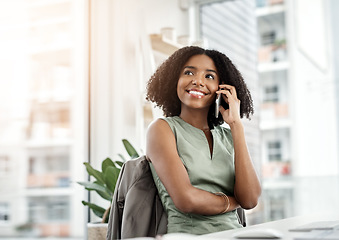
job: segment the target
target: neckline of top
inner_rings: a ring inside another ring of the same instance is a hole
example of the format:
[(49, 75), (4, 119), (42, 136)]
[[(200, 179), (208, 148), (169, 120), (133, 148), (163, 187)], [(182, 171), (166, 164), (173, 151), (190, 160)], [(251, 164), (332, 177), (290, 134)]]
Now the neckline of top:
[[(206, 131), (207, 133), (207, 131), (206, 129), (205, 131), (192, 125), (184, 120), (178, 116), (175, 116), (173, 117), (179, 120), (190, 127), (199, 131), (205, 134)], [(215, 130), (213, 129), (209, 129), (207, 130), (213, 132)]]

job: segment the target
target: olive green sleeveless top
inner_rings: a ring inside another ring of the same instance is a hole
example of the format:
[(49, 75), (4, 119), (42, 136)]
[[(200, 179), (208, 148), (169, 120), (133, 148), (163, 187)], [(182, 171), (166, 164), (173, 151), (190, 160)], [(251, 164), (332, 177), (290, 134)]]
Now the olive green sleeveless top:
[[(224, 127), (218, 126), (211, 130), (213, 137), (213, 150), (212, 157), (207, 139), (203, 131), (194, 127), (177, 116), (164, 118), (164, 119), (170, 126), (175, 136), (178, 153), (188, 173), (189, 178), (193, 186), (212, 193), (219, 192), (223, 192), (229, 196), (233, 196), (235, 179), (234, 162), (234, 152), (232, 135), (230, 130)], [(154, 167), (150, 164), (153, 177), (158, 190), (161, 201), (168, 216), (168, 224), (167, 229), (168, 233), (172, 233), (177, 232), (193, 234), (203, 234), (243, 227), (239, 223), (235, 210), (224, 214), (215, 215), (209, 216), (183, 213), (177, 209), (161, 181), (155, 171)]]

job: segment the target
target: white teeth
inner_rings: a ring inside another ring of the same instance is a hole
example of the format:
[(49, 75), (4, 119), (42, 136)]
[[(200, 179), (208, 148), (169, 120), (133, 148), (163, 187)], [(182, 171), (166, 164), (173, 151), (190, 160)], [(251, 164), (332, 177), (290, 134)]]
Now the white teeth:
[(192, 90), (193, 91), (189, 91), (190, 94), (199, 95), (200, 96), (204, 96), (204, 94), (200, 92)]

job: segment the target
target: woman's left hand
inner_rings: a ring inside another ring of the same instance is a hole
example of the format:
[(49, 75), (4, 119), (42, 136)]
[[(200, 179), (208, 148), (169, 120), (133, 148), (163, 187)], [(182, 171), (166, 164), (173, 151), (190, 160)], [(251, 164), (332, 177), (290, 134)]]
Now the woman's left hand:
[(219, 85), (219, 90), (215, 92), (218, 94), (222, 94), (222, 96), (225, 102), (229, 105), (229, 109), (224, 109), (221, 105), (219, 109), (222, 115), (225, 122), (229, 125), (231, 125), (235, 123), (240, 122), (240, 101), (237, 97), (237, 93), (235, 87), (230, 85), (224, 84), (223, 85)]

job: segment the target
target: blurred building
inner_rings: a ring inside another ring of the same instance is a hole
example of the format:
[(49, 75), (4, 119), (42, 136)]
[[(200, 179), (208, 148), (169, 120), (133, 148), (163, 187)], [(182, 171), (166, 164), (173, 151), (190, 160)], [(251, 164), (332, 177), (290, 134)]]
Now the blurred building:
[[(295, 34), (287, 31), (287, 20), (288, 16), (286, 12), (287, 7), (285, 1), (256, 1), (256, 9), (258, 36), (258, 70), (260, 86), (260, 128), (262, 135), (261, 141), (262, 157), (262, 172), (264, 192), (264, 209), (263, 213), (266, 220), (273, 220), (282, 218), (293, 215), (293, 186), (291, 177), (292, 171), (291, 163), (292, 159), (292, 142), (291, 129), (293, 125), (292, 105), (293, 101), (293, 94), (291, 84), (289, 80), (291, 63), (288, 48), (291, 41), (288, 40)], [(271, 179), (280, 179), (272, 184)]]
[[(258, 68), (260, 92), (260, 118), (262, 165), (264, 216), (265, 221), (273, 220), (320, 211), (331, 211), (334, 201), (338, 199), (339, 192), (330, 189), (338, 189), (339, 157), (338, 153), (339, 139), (337, 128), (338, 124), (338, 100), (336, 96), (336, 90), (338, 83), (338, 75), (334, 72), (337, 59), (333, 59), (332, 53), (338, 51), (333, 36), (338, 35), (339, 31), (332, 23), (339, 9), (335, 1), (308, 1), (300, 0), (296, 1), (282, 0), (256, 0), (256, 9), (258, 36)], [(329, 201), (320, 208), (315, 207), (320, 198), (314, 196), (314, 189), (320, 190), (319, 195), (328, 197)], [(306, 181), (314, 183), (312, 189), (306, 185)], [(309, 196), (307, 202), (305, 196)]]
[(84, 171), (78, 167), (86, 160), (84, 148), (86, 144), (86, 113), (87, 107), (85, 103), (86, 86), (84, 66), (86, 53), (83, 37), (85, 30), (85, 5), (79, 1), (42, 1), (34, 0), (26, 1), (0, 1), (0, 47), (1, 51), (0, 60), (1, 83), (0, 96), (0, 237), (18, 236), (43, 237), (49, 236), (62, 237), (82, 237), (84, 233), (83, 219), (85, 210), (81, 205), (83, 190), (74, 181), (84, 179)]

